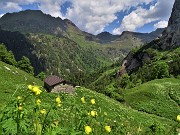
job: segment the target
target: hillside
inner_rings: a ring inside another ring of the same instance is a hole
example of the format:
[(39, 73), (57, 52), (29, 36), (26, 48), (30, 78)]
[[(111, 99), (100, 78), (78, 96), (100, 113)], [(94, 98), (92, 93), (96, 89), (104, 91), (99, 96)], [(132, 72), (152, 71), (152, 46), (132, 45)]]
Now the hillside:
[(151, 82), (146, 83), (134, 88), (125, 90), (123, 93), (126, 104), (137, 110), (149, 113), (150, 114), (155, 114), (159, 116), (168, 118), (174, 120), (176, 120), (176, 116), (178, 115), (180, 111), (180, 106), (179, 108), (180, 102), (180, 86), (179, 88), (180, 81), (179, 79), (169, 78), (165, 79), (162, 79), (150, 81)]
[(85, 47), (87, 46), (81, 47), (80, 45), (69, 39), (64, 37), (57, 37), (52, 35), (44, 34), (22, 34), (18, 32), (12, 32), (8, 31), (0, 30), (0, 42), (5, 44), (7, 48), (7, 49), (12, 51), (14, 53), (16, 60), (20, 60), (22, 56), (25, 56), (29, 58), (35, 70), (36, 75), (42, 71), (46, 72), (48, 74), (56, 74), (62, 76), (64, 76), (66, 79), (71, 80), (78, 84), (82, 81), (80, 80), (76, 80), (76, 78), (80, 79), (85, 75), (92, 71), (104, 66), (112, 63), (112, 61), (106, 57), (103, 53), (95, 47), (94, 48), (90, 47)]
[[(74, 23), (67, 19), (63, 20), (60, 17), (56, 18), (46, 14), (39, 10), (28, 10), (15, 13), (8, 13), (0, 18), (0, 42), (5, 44), (9, 50), (12, 50), (17, 60), (18, 59), (23, 56), (25, 56), (29, 58), (32, 64), (35, 69), (36, 74), (44, 70), (48, 74), (58, 74), (63, 76), (67, 76), (71, 75), (70, 80), (78, 77), (72, 74), (72, 72), (77, 72), (77, 74), (82, 74), (78, 71), (83, 71), (82, 75), (83, 74), (89, 74), (93, 70), (106, 66), (111, 65), (114, 61), (118, 61), (123, 59), (128, 53), (132, 48), (139, 47), (159, 36), (163, 29), (150, 33), (141, 33), (125, 32), (121, 35), (112, 35), (105, 32), (100, 34), (96, 36), (80, 30)], [(46, 51), (50, 50), (48, 53), (44, 52), (43, 48), (46, 48)], [(61, 46), (61, 43), (62, 45), (61, 50), (56, 48)], [(69, 53), (70, 49), (73, 52)], [(78, 51), (81, 54), (77, 54)], [(66, 58), (62, 58), (63, 55)], [(57, 46), (53, 44), (58, 44)], [(41, 54), (43, 52), (46, 54)], [(55, 56), (59, 56), (55, 58)]]
[[(58, 115), (54, 115), (55, 107), (48, 115), (47, 122), (51, 123), (53, 118), (59, 121), (63, 120), (63, 123), (60, 122), (57, 126), (57, 128), (49, 129), (49, 124), (47, 123), (46, 127), (49, 131), (43, 129), (43, 133), (52, 133), (50, 132), (59, 133), (73, 133), (84, 134), (84, 126), (80, 124), (80, 121), (85, 124), (90, 120), (88, 114), (87, 114), (90, 110), (94, 109), (98, 114), (97, 118), (95, 118), (89, 123), (92, 128), (95, 135), (100, 132), (104, 133), (102, 125), (106, 124), (110, 125), (112, 129), (111, 133), (116, 135), (123, 134), (163, 134), (171, 130), (171, 126), (177, 123), (169, 119), (164, 117), (160, 117), (155, 115), (146, 113), (132, 109), (123, 105), (118, 102), (111, 99), (101, 94), (99, 94), (88, 89), (79, 87), (80, 88), (76, 88), (76, 95), (60, 94), (62, 102), (62, 107), (60, 107), (61, 113), (58, 113)], [(10, 101), (8, 100), (15, 99), (13, 101), (17, 102), (16, 96), (23, 96), (24, 99), (28, 93), (27, 89), (27, 85), (34, 83), (41, 86), (42, 82), (30, 76), (26, 73), (4, 63), (0, 61), (1, 85), (0, 83), (1, 94), (0, 99), (1, 107)], [(33, 128), (30, 121), (27, 126), (26, 119), (32, 117), (27, 115), (30, 113), (34, 103), (34, 95), (29, 95), (31, 96), (26, 99), (28, 103), (24, 102), (23, 105), (23, 111), (29, 110), (24, 116), (24, 120), (22, 124), (26, 124), (21, 128), (21, 133), (25, 133), (27, 134), (34, 133)], [(43, 90), (42, 94), (38, 97), (42, 100), (40, 108), (44, 108), (47, 110), (54, 101), (58, 94), (47, 93)], [(16, 132), (16, 122), (13, 120), (10, 122), (15, 124), (11, 126), (11, 130), (8, 129), (8, 125), (3, 125), (4, 131), (2, 132), (8, 133), (12, 133)], [(90, 104), (90, 99), (95, 99), (95, 105)], [(82, 104), (81, 97), (85, 97), (85, 104)], [(7, 108), (2, 111), (8, 113), (10, 113), (10, 110)], [(13, 108), (13, 103), (9, 104), (9, 108)], [(74, 122), (81, 125), (78, 127), (74, 125)], [(74, 105), (75, 102), (75, 106), (72, 108), (70, 107)], [(5, 114), (3, 119), (7, 117)], [(72, 132), (72, 128), (76, 127)], [(57, 130), (58, 127), (62, 130)], [(2, 121), (6, 123), (9, 121)], [(72, 114), (78, 114), (77, 116)], [(101, 128), (97, 128), (98, 125)], [(41, 120), (42, 115), (39, 119)], [(65, 115), (68, 113), (70, 115)]]
[(16, 96), (19, 94), (26, 94), (26, 92), (24, 90), (23, 93), (19, 92), (23, 89), (26, 89), (27, 85), (32, 84), (43, 85), (43, 82), (38, 79), (35, 78), (29, 74), (16, 68), (16, 67), (6, 64), (0, 61), (0, 72), (1, 76), (0, 77), (0, 88), (1, 92), (0, 99), (0, 107), (4, 106), (11, 98), (11, 97)]

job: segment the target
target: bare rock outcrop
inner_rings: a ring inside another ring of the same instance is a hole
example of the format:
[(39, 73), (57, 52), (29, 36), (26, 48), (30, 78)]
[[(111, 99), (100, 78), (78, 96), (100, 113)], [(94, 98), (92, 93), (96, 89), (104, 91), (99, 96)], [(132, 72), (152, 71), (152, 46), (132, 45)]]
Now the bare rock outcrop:
[(170, 20), (169, 18), (168, 26), (163, 33), (161, 39), (160, 47), (162, 50), (166, 50), (175, 48), (180, 46), (180, 0), (175, 0), (175, 1), (171, 15)]

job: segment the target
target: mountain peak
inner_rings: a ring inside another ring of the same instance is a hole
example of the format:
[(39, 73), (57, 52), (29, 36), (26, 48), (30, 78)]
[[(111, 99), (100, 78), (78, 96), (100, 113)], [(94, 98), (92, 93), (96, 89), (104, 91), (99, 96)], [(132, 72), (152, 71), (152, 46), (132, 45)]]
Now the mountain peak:
[(102, 32), (97, 35), (97, 37), (102, 36), (112, 36), (112, 34), (106, 31)]
[(25, 33), (41, 33), (58, 34), (63, 35), (66, 29), (64, 21), (60, 18), (59, 17), (57, 18), (50, 16), (52, 15), (45, 14), (40, 10), (24, 10), (26, 11), (22, 11), (13, 13), (8, 13), (4, 15), (4, 16), (0, 18), (0, 25), (3, 30), (12, 31), (17, 31)]
[(168, 26), (165, 30), (162, 35), (160, 48), (165, 50), (168, 49), (175, 48), (180, 46), (180, 0), (175, 0), (175, 1), (171, 15), (170, 20), (169, 18)]
[(6, 18), (16, 15), (16, 16), (19, 15), (23, 16), (26, 15), (43, 15), (43, 12), (40, 10), (24, 10), (24, 11), (9, 13), (7, 13), (1, 17), (4, 18), (2, 19)]

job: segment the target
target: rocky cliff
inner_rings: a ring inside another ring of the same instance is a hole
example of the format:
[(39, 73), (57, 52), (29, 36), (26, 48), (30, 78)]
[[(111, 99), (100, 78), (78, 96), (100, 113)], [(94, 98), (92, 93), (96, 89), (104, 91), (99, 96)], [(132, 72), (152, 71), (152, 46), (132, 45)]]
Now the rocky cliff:
[(152, 57), (147, 53), (146, 52), (147, 49), (152, 48), (163, 51), (164, 50), (170, 50), (175, 48), (180, 47), (180, 0), (175, 0), (175, 1), (170, 19), (169, 20), (168, 26), (164, 31), (159, 39), (156, 39), (145, 46), (144, 46), (139, 50), (135, 53), (130, 52), (124, 60), (123, 60), (121, 68), (118, 74), (121, 75), (127, 72), (131, 72), (135, 71), (138, 67), (143, 66), (146, 61), (151, 59)]
[(175, 0), (174, 6), (172, 12), (171, 16), (169, 20), (168, 26), (163, 33), (163, 36), (161, 37), (160, 48), (164, 50), (175, 48), (180, 46), (180, 0)]

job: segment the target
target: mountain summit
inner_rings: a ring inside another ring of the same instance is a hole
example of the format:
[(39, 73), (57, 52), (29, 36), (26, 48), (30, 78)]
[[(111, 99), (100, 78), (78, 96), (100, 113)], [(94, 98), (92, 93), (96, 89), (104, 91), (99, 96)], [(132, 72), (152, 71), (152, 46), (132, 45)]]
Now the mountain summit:
[(16, 13), (8, 13), (1, 17), (0, 20), (0, 25), (3, 30), (13, 31), (17, 31), (25, 33), (46, 33), (58, 35), (65, 35), (66, 28), (66, 24), (65, 21), (58, 17), (58, 18), (53, 17), (49, 15), (43, 13), (42, 11), (38, 10), (27, 10)]
[(161, 43), (160, 48), (164, 50), (165, 48), (165, 50), (178, 47), (179, 45), (180, 47), (180, 0), (175, 0), (174, 6), (172, 12), (170, 19), (169, 18), (168, 26), (163, 33), (161, 40)]

